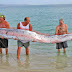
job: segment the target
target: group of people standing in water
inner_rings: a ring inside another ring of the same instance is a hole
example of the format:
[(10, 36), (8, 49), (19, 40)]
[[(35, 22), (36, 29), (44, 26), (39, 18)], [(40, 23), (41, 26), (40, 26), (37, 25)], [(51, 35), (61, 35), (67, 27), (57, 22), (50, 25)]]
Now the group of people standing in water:
[[(64, 20), (62, 19), (60, 19), (59, 22), (59, 24), (56, 28), (55, 35), (59, 35), (68, 34), (68, 28), (66, 24), (64, 24)], [(30, 42), (26, 41), (22, 41), (15, 39), (16, 40), (17, 40), (18, 49), (17, 50), (17, 58), (18, 60), (20, 55), (21, 49), (21, 47), (24, 46), (26, 50), (26, 55), (30, 54), (29, 53), (29, 48)], [(32, 29), (32, 25), (30, 23), (30, 18), (29, 17), (25, 17), (24, 20), (24, 22), (22, 22), (18, 23), (17, 28), (18, 29), (22, 29), (26, 30), (33, 31)], [(2, 37), (0, 39), (0, 52), (2, 55), (2, 48), (6, 48), (6, 54), (8, 54), (8, 39), (6, 39)], [(10, 26), (8, 22), (6, 21), (5, 20), (5, 16), (4, 15), (0, 15), (0, 28), (10, 28)], [(56, 50), (57, 48), (59, 53), (60, 51), (60, 49), (63, 48), (65, 53), (66, 51), (67, 46), (68, 47), (66, 40), (65, 42), (56, 43)], [(34, 31), (36, 32), (40, 34), (41, 34), (45, 35), (43, 33), (39, 33), (40, 32)], [(54, 41), (53, 43), (55, 43)], [(47, 35), (48, 35), (48, 34), (47, 33)], [(33, 42), (34, 42), (34, 41), (33, 40)]]

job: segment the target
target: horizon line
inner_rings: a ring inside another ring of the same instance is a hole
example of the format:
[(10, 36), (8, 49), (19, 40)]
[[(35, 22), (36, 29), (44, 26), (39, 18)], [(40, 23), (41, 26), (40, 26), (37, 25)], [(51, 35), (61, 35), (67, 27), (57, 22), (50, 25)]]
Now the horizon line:
[(0, 4), (1, 5), (72, 5), (72, 4)]

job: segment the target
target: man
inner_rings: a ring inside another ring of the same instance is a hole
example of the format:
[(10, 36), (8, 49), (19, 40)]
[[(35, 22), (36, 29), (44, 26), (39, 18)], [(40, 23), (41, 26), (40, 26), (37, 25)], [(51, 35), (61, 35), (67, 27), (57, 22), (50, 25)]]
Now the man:
[[(18, 23), (17, 28), (18, 29), (28, 30), (31, 31), (35, 32), (39, 34), (48, 36), (50, 34), (46, 34), (35, 31), (32, 30), (32, 25), (28, 22), (30, 22), (30, 18), (29, 17), (25, 17), (24, 22), (22, 22)], [(26, 49), (26, 55), (30, 54), (29, 53), (29, 47), (30, 43), (29, 45), (30, 42), (24, 41), (19, 41), (18, 39), (18, 44), (17, 55), (17, 59), (19, 59), (21, 48), (23, 45)], [(33, 42), (35, 42), (34, 40)]]
[[(2, 37), (0, 39), (0, 51), (2, 55), (2, 48), (6, 48), (6, 54), (8, 54), (8, 40)], [(10, 24), (6, 21), (5, 20), (5, 16), (4, 15), (0, 15), (0, 28), (10, 28), (9, 25)]]
[[(55, 35), (59, 35), (68, 34), (68, 28), (66, 24), (64, 24), (64, 20), (62, 19), (60, 19), (59, 22), (59, 24), (56, 28), (56, 30)], [(56, 50), (57, 48), (59, 53), (60, 51), (60, 50), (63, 46), (64, 52), (65, 54), (66, 50), (67, 46), (68, 47), (66, 40), (65, 42), (57, 43), (56, 44)]]
[[(30, 18), (28, 17), (27, 16), (24, 20), (24, 22), (22, 22), (18, 23), (17, 28), (18, 29), (20, 29), (32, 31), (32, 25), (28, 22), (30, 22)], [(30, 42), (24, 41), (19, 41), (18, 39), (18, 43), (17, 56), (18, 60), (19, 58), (22, 45), (23, 46), (26, 48), (26, 55), (30, 54), (29, 53), (29, 48)]]

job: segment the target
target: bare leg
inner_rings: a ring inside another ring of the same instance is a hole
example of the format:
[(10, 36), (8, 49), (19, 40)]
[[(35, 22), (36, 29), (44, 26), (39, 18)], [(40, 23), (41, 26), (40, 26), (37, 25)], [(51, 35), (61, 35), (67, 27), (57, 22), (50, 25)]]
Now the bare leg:
[(0, 51), (1, 53), (1, 49), (0, 47)]
[(30, 54), (29, 53), (29, 47), (27, 47), (26, 50), (26, 55)]
[(18, 60), (20, 55), (21, 49), (21, 47), (18, 47), (17, 52), (17, 58)]
[(58, 52), (60, 52), (60, 49), (58, 49)]
[(0, 48), (0, 51), (2, 55), (2, 48)]
[(8, 53), (8, 48), (6, 48), (6, 56)]
[(66, 53), (66, 48), (62, 48), (64, 49), (64, 53)]

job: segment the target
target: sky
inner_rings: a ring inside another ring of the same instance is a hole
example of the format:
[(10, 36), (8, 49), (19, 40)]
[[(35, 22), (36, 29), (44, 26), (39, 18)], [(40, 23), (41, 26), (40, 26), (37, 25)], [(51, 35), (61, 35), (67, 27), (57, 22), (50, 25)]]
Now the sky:
[(27, 5), (25, 4), (30, 5), (39, 5), (52, 4), (72, 4), (72, 0), (0, 0), (0, 4), (23, 4)]

